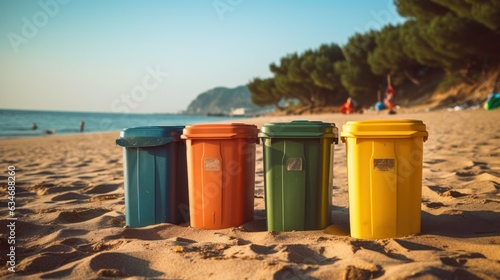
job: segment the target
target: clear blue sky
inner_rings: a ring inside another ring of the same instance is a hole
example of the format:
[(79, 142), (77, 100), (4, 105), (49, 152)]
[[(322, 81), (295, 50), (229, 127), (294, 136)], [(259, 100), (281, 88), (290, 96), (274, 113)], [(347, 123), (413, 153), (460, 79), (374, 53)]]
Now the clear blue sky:
[(0, 8), (0, 108), (104, 112), (177, 112), (185, 109), (198, 94), (218, 86), (233, 87), (245, 84), (254, 77), (270, 77), (269, 64), (288, 54), (318, 47), (323, 43), (345, 44), (352, 34), (380, 28), (385, 25), (404, 21), (397, 14), (392, 0), (323, 1), (221, 0), (195, 0), (191, 1), (171, 0), (118, 1), (78, 0), (1, 0)]

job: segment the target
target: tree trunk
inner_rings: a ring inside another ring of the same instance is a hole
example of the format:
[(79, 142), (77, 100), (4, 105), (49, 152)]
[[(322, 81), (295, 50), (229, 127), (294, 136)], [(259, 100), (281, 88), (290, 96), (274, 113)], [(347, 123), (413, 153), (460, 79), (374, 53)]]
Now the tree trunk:
[(316, 103), (318, 100), (319, 90), (317, 89), (310, 89), (311, 93), (309, 98), (310, 104), (310, 109), (309, 107), (310, 113), (313, 113), (313, 111), (315, 107)]
[(477, 84), (477, 81), (476, 81), (469, 76), (468, 73), (468, 68), (464, 68), (466, 69), (462, 69), (458, 71), (460, 74), (468, 84), (473, 85)]
[(405, 69), (404, 73), (405, 75), (413, 84), (418, 85), (420, 84), (420, 81), (419, 81), (415, 78), (407, 71)]

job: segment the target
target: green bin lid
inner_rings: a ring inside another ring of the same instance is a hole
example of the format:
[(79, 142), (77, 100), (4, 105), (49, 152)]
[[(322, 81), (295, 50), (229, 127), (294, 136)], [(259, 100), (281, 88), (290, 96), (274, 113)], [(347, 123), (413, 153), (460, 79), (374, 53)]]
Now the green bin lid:
[(285, 122), (266, 123), (261, 129), (261, 132), (259, 133), (259, 137), (264, 138), (334, 138), (336, 143), (338, 139), (338, 130), (334, 123), (328, 123), (320, 121), (294, 120), (294, 121), (285, 123)]
[(349, 121), (344, 124), (342, 128), (341, 137), (342, 139), (350, 137), (363, 138), (402, 138), (417, 137), (419, 136), (424, 137), (424, 141), (427, 140), (428, 134), (426, 130), (426, 125), (420, 120), (411, 120), (403, 119), (401, 120), (376, 120), (354, 121)]
[(144, 126), (140, 127), (128, 128), (123, 129), (120, 133), (120, 137), (116, 140), (116, 144), (123, 147), (151, 147), (163, 145), (180, 140), (184, 126)]

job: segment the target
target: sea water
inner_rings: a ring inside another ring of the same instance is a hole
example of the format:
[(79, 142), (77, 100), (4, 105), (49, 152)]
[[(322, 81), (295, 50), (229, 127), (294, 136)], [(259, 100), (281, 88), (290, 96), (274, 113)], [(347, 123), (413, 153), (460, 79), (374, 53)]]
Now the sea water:
[[(46, 131), (55, 132), (50, 135), (76, 134), (80, 133), (80, 125), (83, 120), (84, 124), (84, 132), (95, 132), (118, 131), (124, 128), (143, 126), (176, 126), (203, 123), (216, 122), (233, 119), (233, 117), (222, 117), (193, 115), (171, 114), (138, 114), (82, 112), (46, 111), (18, 110), (8, 110), (0, 109), (0, 138), (9, 138), (30, 137), (48, 135)], [(38, 129), (31, 129), (35, 123)]]

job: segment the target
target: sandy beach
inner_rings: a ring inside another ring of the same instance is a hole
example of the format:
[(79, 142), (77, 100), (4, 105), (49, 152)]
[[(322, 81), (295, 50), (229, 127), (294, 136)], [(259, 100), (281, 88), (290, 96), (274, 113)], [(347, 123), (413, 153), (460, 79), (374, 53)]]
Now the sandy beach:
[[(337, 114), (265, 117), (236, 121), (262, 126), (265, 122), (290, 121), (294, 119), (317, 120), (335, 123), (339, 130), (347, 120), (380, 119), (419, 119), (427, 125), (429, 139), (424, 145), (422, 196), (422, 233), (402, 238), (363, 240), (350, 237), (345, 145), (339, 143), (334, 150), (334, 164), (332, 224), (322, 231), (267, 232), (265, 219), (262, 145), (257, 146), (255, 198), (255, 220), (237, 227), (217, 230), (194, 229), (187, 225), (160, 224), (141, 228), (125, 228), (122, 149), (115, 144), (117, 132), (0, 140), (1, 167), (0, 184), (0, 216), (2, 278), (56, 278), (89, 279), (113, 277), (168, 279), (464, 279), (498, 279), (500, 270), (500, 111), (476, 110), (401, 113), (394, 115), (371, 113), (360, 115), (341, 115)], [(8, 166), (14, 166), (16, 187), (14, 215), (9, 216), (8, 182)], [(15, 239), (15, 273), (9, 270), (9, 254), (13, 245), (8, 242)], [(17, 218), (13, 238), (9, 226), (12, 222), (9, 217)]]

